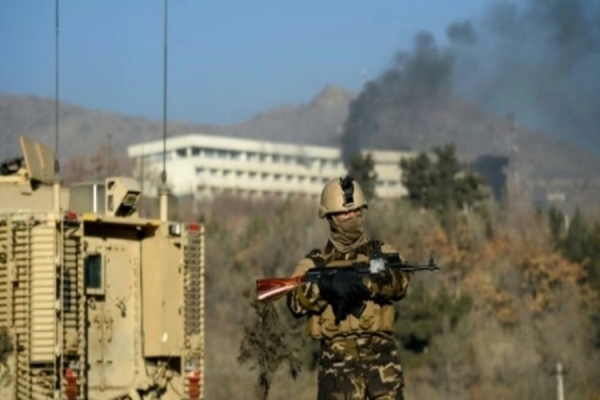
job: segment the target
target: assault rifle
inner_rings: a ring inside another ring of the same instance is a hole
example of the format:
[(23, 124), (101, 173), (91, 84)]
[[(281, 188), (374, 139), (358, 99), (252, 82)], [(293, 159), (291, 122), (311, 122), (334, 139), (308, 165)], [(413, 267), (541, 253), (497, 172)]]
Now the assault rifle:
[(282, 278), (266, 278), (256, 280), (257, 298), (260, 301), (276, 300), (285, 294), (304, 283), (309, 283), (317, 282), (324, 277), (328, 275), (334, 275), (343, 269), (352, 268), (361, 276), (373, 274), (383, 271), (387, 268), (396, 269), (407, 272), (411, 272), (427, 270), (431, 271), (441, 269), (435, 262), (433, 255), (430, 255), (429, 261), (427, 265), (414, 266), (403, 262), (397, 254), (388, 254), (380, 253), (377, 257), (372, 258), (368, 261), (360, 261), (352, 263), (350, 267), (317, 267), (310, 269), (303, 275), (294, 277)]

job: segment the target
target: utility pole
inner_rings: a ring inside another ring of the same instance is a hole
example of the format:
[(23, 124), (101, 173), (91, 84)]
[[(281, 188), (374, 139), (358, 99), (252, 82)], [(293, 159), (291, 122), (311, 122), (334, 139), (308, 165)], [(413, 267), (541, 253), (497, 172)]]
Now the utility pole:
[(110, 177), (112, 173), (111, 162), (111, 134), (108, 134), (107, 154), (107, 176)]
[(557, 384), (557, 399), (560, 400), (564, 400), (564, 395), (563, 376), (566, 372), (563, 368), (562, 362), (558, 361), (556, 365), (556, 369), (554, 371), (555, 376), (556, 374)]
[(141, 146), (142, 151), (141, 149), (142, 156), (141, 154), (140, 161), (139, 170), (140, 178), (141, 192), (144, 193), (145, 173), (145, 161), (146, 163), (145, 156), (145, 152), (144, 143), (142, 143)]

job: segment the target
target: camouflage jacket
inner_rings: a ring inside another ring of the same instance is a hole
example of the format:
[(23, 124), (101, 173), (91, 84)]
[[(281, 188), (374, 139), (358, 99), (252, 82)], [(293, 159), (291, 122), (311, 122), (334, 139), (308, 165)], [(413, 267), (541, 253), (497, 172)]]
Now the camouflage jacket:
[[(314, 283), (305, 283), (288, 294), (287, 301), (288, 307), (294, 316), (298, 317), (307, 316), (307, 334), (315, 339), (328, 338), (355, 333), (374, 332), (392, 332), (395, 319), (395, 312), (392, 302), (400, 300), (405, 296), (409, 282), (409, 274), (396, 270), (392, 270), (392, 279), (386, 284), (377, 284), (378, 280), (373, 280), (365, 277), (364, 281), (371, 293), (370, 298), (365, 301), (365, 309), (359, 318), (349, 315), (336, 326), (332, 307), (320, 296), (318, 285)], [(297, 264), (292, 276), (302, 275), (319, 263), (325, 266), (344, 266), (356, 261), (367, 261), (375, 248), (379, 247), (383, 253), (398, 253), (396, 249), (389, 245), (380, 241), (373, 240), (348, 253), (343, 253), (337, 250), (330, 241), (323, 249), (315, 249), (308, 254)]]

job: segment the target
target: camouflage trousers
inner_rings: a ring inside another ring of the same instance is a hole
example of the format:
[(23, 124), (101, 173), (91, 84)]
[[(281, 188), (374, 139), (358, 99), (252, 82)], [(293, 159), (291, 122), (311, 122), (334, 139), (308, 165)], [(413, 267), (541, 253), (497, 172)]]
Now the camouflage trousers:
[(404, 400), (403, 393), (404, 381), (396, 344), (391, 337), (382, 335), (365, 336), (337, 339), (331, 342), (322, 342), (319, 363), (317, 400)]

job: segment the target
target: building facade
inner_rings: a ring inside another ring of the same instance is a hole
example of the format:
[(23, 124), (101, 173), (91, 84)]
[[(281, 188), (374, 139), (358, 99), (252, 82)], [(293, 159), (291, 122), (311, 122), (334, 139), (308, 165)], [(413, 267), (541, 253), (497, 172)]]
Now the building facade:
[[(329, 179), (346, 175), (346, 170), (342, 162), (340, 149), (331, 147), (300, 145), (194, 133), (166, 139), (166, 160), (167, 182), (174, 196), (192, 195), (196, 198), (211, 198), (218, 194), (232, 194), (253, 197), (269, 195), (283, 196), (292, 195), (318, 197), (324, 185)], [(163, 140), (156, 140), (133, 145), (128, 148), (128, 156), (135, 161), (135, 176), (141, 183), (146, 196), (156, 196), (158, 183), (163, 166)], [(407, 193), (401, 182), (400, 159), (414, 155), (408, 152), (364, 150), (363, 154), (370, 153), (374, 161), (377, 176), (376, 195), (381, 198), (400, 197)]]

